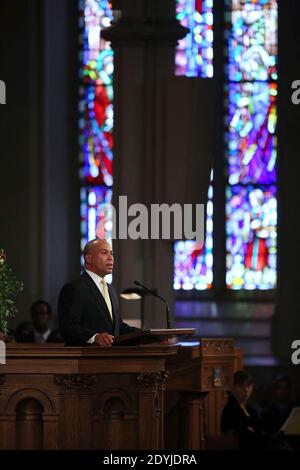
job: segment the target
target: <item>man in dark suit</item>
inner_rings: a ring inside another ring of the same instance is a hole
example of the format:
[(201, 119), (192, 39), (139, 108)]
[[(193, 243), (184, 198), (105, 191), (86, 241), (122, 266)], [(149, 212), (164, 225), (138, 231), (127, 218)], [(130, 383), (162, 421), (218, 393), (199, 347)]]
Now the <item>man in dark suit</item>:
[(113, 272), (114, 256), (110, 245), (106, 240), (96, 239), (88, 242), (84, 249), (84, 253), (85, 269), (79, 278), (65, 285), (62, 289), (59, 296), (58, 307), (59, 318), (61, 334), (67, 345), (82, 345), (95, 344), (101, 347), (109, 347), (113, 344), (114, 337), (123, 334), (136, 330), (123, 322), (120, 316), (118, 306), (117, 296), (113, 288), (106, 283), (105, 276)]
[(19, 324), (14, 333), (14, 338), (16, 342), (27, 343), (37, 343), (44, 344), (42, 343), (62, 342), (62, 339), (58, 330), (52, 331), (50, 327), (52, 312), (50, 304), (44, 300), (37, 300), (30, 306), (31, 320), (33, 321), (26, 321)]

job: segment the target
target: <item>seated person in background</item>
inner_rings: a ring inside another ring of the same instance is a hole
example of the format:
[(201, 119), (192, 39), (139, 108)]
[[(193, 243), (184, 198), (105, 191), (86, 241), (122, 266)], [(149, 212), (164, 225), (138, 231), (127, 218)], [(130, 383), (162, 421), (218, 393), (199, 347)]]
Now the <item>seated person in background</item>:
[(35, 343), (46, 343), (51, 333), (50, 325), (51, 319), (51, 306), (47, 302), (42, 300), (38, 300), (32, 304), (31, 309), (31, 317), (33, 325), (33, 334)]
[(238, 437), (239, 445), (239, 449), (259, 449), (263, 448), (265, 443), (263, 435), (261, 431), (262, 429), (261, 423), (255, 410), (248, 403), (253, 387), (252, 380), (249, 374), (243, 371), (239, 371), (234, 374), (234, 381), (232, 393), (226, 405), (223, 410), (221, 418), (221, 429), (224, 434), (235, 433)]
[(293, 407), (291, 400), (291, 382), (289, 377), (283, 375), (276, 378), (272, 388), (272, 402), (263, 410), (262, 415), (262, 419), (264, 430), (269, 434), (276, 434), (287, 419), (291, 412)]
[(51, 317), (51, 307), (46, 301), (42, 300), (38, 300), (31, 305), (31, 316), (32, 322), (24, 322), (20, 324), (16, 330), (15, 334), (15, 338), (17, 342), (29, 343), (37, 343), (62, 342), (62, 340), (58, 331), (59, 330), (51, 331), (50, 327)]

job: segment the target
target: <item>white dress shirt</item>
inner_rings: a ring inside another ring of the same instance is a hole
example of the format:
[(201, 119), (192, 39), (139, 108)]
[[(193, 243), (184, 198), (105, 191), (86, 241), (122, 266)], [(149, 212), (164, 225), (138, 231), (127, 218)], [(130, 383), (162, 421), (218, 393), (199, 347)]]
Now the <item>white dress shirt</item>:
[[(105, 298), (102, 281), (105, 278), (103, 278), (95, 273), (87, 269), (84, 270), (87, 272), (87, 273), (92, 279), (101, 293), (104, 298)], [(96, 335), (94, 335), (86, 342), (90, 344), (94, 343), (94, 342)]]
[(34, 337), (35, 343), (46, 343), (49, 336), (51, 332), (51, 330), (49, 329), (44, 333), (43, 334), (36, 332), (38, 331), (34, 330)]

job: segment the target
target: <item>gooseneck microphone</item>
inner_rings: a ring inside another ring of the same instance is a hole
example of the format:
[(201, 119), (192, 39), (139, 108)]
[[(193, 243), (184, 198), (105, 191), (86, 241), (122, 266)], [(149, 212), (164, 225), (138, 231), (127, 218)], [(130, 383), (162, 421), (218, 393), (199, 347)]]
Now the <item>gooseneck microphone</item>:
[(166, 314), (167, 328), (169, 329), (171, 328), (170, 317), (170, 310), (168, 302), (162, 297), (155, 292), (157, 291), (152, 290), (145, 286), (141, 283), (139, 281), (135, 280), (134, 283), (135, 284), (141, 287), (150, 294), (158, 298), (164, 302), (166, 307)]

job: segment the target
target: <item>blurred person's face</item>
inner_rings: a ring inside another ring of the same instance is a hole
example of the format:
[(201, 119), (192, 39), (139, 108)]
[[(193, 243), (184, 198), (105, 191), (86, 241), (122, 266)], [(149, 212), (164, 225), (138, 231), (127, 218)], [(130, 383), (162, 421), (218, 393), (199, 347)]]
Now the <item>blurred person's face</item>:
[(233, 389), (233, 393), (236, 399), (239, 403), (246, 403), (249, 399), (251, 395), (253, 388), (253, 387), (252, 383), (245, 382), (241, 384), (235, 384)]
[(277, 382), (275, 389), (274, 390), (274, 397), (277, 402), (281, 403), (285, 403), (289, 401), (290, 397), (290, 391), (289, 384), (284, 380)]
[(36, 305), (33, 313), (32, 314), (32, 320), (34, 327), (35, 330), (42, 333), (43, 332), (47, 331), (49, 329), (50, 319), (50, 314), (48, 308), (46, 304), (41, 303), (37, 305)]

